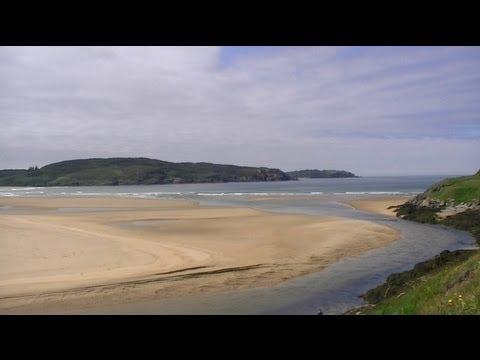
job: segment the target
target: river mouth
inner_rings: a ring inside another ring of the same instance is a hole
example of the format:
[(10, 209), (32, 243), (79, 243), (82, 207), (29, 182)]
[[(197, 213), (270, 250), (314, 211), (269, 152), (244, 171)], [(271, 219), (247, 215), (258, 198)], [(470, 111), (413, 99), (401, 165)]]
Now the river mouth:
[[(99, 314), (312, 314), (340, 314), (363, 303), (360, 295), (383, 282), (389, 274), (410, 269), (417, 263), (429, 259), (444, 250), (476, 249), (475, 240), (469, 233), (448, 228), (438, 225), (421, 224), (383, 215), (359, 211), (328, 196), (306, 199), (291, 199), (279, 202), (274, 199), (261, 201), (251, 201), (247, 197), (229, 198), (202, 201), (202, 205), (244, 206), (257, 209), (276, 212), (341, 217), (366, 220), (391, 227), (399, 231), (400, 235), (399, 239), (384, 247), (368, 251), (354, 257), (344, 258), (318, 272), (288, 280), (272, 287), (245, 289), (205, 295), (193, 295), (172, 299), (139, 302), (86, 310), (80, 313)], [(153, 224), (147, 221), (135, 226), (148, 226)]]
[[(31, 194), (38, 189), (0, 188), (0, 196), (33, 197), (106, 197), (110, 198), (137, 197), (143, 199), (156, 199), (160, 198), (189, 200), (202, 205), (244, 207), (266, 211), (365, 220), (392, 227), (400, 232), (400, 238), (384, 247), (369, 251), (351, 258), (345, 258), (315, 273), (295, 278), (267, 288), (258, 288), (203, 295), (190, 295), (169, 300), (147, 301), (83, 310), (71, 309), (70, 313), (121, 314), (316, 314), (320, 311), (324, 314), (341, 314), (347, 310), (362, 304), (361, 294), (383, 282), (389, 274), (410, 269), (417, 263), (431, 258), (444, 250), (468, 249), (476, 248), (474, 239), (470, 234), (438, 225), (427, 225), (402, 220), (394, 217), (357, 210), (343, 203), (351, 200), (383, 197), (387, 193), (393, 196), (413, 196), (444, 177), (387, 177), (344, 179), (325, 179), (291, 182), (204, 184), (60, 188), (41, 188), (42, 194)], [(124, 209), (104, 208), (95, 206), (88, 209), (82, 207), (57, 210), (52, 211), (68, 212), (87, 211), (100, 214), (106, 211), (124, 211)], [(152, 226), (163, 227), (163, 222), (145, 222), (124, 225), (145, 228)], [(13, 208), (2, 205), (0, 212), (26, 212), (22, 207)], [(46, 213), (53, 210), (45, 208)]]

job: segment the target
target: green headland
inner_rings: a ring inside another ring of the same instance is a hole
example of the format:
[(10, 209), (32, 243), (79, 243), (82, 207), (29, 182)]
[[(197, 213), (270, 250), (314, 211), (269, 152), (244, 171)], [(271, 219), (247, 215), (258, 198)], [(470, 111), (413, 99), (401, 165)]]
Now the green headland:
[(191, 183), (238, 182), (269, 181), (281, 181), (296, 180), (300, 178), (332, 178), (357, 177), (353, 173), (341, 170), (304, 170), (289, 172), (284, 172), (276, 168), (227, 165), (202, 162), (195, 163), (187, 162), (176, 163), (146, 158), (93, 158), (87, 159), (70, 160), (50, 164), (40, 168), (35, 166), (28, 169), (12, 169), (0, 170), (0, 186), (92, 186), (115, 185), (140, 185), (163, 184)]
[(261, 181), (277, 181), (294, 180), (290, 176), (278, 169), (262, 167), (252, 167), (216, 164), (203, 162), (197, 163), (184, 162), (177, 163), (145, 158), (93, 158), (64, 161), (47, 165), (41, 168), (33, 167), (26, 169), (0, 170), (0, 186), (91, 186), (114, 185), (139, 185), (185, 183), (238, 182)]

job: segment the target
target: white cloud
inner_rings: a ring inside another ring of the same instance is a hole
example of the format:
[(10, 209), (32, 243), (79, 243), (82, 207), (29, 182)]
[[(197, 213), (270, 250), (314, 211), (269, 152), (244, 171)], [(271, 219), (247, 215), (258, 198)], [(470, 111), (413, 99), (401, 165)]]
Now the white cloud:
[(0, 168), (19, 167), (81, 157), (106, 156), (148, 156), (171, 161), (203, 161), (272, 166), (288, 169), (310, 167), (348, 169), (362, 174), (443, 173), (464, 173), (473, 171), (480, 165), (480, 48), (370, 48), (364, 49), (295, 47), (239, 56), (229, 65), (222, 64), (222, 49), (214, 47), (149, 47), (139, 48), (67, 47), (5, 47), (0, 50)]

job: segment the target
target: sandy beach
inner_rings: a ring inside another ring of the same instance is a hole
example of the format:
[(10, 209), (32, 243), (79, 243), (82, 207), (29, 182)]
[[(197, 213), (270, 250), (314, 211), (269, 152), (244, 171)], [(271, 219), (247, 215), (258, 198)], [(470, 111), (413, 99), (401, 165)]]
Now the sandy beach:
[[(384, 246), (397, 238), (397, 230), (367, 221), (339, 218), (271, 213), (247, 208), (201, 206), (193, 201), (121, 198), (35, 198), (0, 198), (0, 313), (53, 313), (96, 306), (260, 286), (270, 286), (293, 277), (319, 270), (345, 256), (353, 256), (374, 248)], [(400, 202), (401, 198), (351, 201), (350, 205), (365, 210), (381, 209)]]
[(393, 210), (388, 207), (401, 205), (412, 197), (401, 196), (389, 197), (379, 197), (363, 199), (358, 199), (354, 200), (344, 201), (344, 203), (349, 205), (359, 210), (376, 213), (389, 216), (396, 216), (396, 214)]

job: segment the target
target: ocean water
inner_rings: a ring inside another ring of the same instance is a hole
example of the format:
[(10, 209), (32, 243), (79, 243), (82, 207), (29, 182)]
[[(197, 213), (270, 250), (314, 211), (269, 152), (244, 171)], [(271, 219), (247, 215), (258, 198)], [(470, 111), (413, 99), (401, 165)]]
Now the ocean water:
[[(390, 226), (400, 231), (400, 239), (385, 247), (367, 252), (355, 257), (343, 259), (318, 272), (283, 282), (277, 286), (234, 291), (211, 295), (188, 296), (172, 300), (161, 300), (142, 302), (78, 311), (74, 309), (69, 313), (117, 314), (315, 314), (321, 311), (325, 314), (339, 314), (363, 303), (359, 296), (367, 290), (380, 284), (392, 273), (410, 269), (417, 263), (428, 259), (444, 250), (475, 248), (475, 240), (467, 233), (436, 225), (425, 225), (357, 210), (341, 202), (353, 198), (381, 196), (412, 196), (422, 192), (434, 183), (447, 176), (435, 176), (371, 177), (336, 179), (316, 179), (281, 182), (159, 185), (143, 186), (78, 187), (52, 187), (42, 188), (0, 187), (0, 205), (2, 196), (95, 196), (192, 199), (206, 205), (243, 206), (277, 212), (296, 213), (325, 216), (339, 216), (348, 218), (369, 220), (379, 224)], [(89, 211), (103, 211), (92, 207)], [(63, 209), (68, 212), (76, 209)]]
[(409, 195), (421, 193), (432, 184), (446, 177), (438, 174), (438, 176), (411, 176), (344, 178), (334, 179), (307, 179), (296, 181), (268, 182), (222, 183), (191, 184), (153, 185), (107, 186), (73, 187), (0, 187), (0, 196), (14, 197), (19, 196), (109, 196), (155, 198), (207, 198), (257, 196), (294, 196), (341, 195)]

